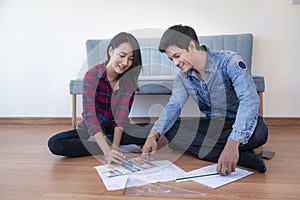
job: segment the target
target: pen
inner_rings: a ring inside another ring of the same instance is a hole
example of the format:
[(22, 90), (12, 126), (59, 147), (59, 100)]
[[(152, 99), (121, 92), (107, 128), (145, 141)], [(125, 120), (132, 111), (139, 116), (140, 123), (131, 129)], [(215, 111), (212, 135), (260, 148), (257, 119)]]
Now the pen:
[(212, 173), (199, 175), (190, 176), (179, 178), (174, 179), (177, 181), (184, 181), (196, 179), (198, 178), (210, 176), (219, 175), (219, 174), (217, 171), (216, 173)]

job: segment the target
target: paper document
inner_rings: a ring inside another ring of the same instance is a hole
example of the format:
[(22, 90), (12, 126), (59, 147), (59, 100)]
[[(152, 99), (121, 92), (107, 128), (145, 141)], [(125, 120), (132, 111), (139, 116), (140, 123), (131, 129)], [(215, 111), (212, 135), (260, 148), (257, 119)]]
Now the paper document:
[(178, 177), (182, 176), (185, 172), (180, 168), (175, 165), (171, 162), (167, 160), (161, 160), (157, 161), (150, 162), (155, 166), (151, 166), (151, 168), (146, 169), (132, 173), (124, 175), (115, 176), (109, 177), (106, 172), (112, 170), (108, 165), (103, 165), (95, 167), (105, 186), (107, 190), (114, 190), (123, 189), (127, 187), (139, 186), (152, 183), (171, 181)]
[[(252, 174), (254, 173), (252, 172), (237, 168), (236, 167), (235, 172), (233, 172), (225, 176), (219, 175), (205, 176), (197, 178), (198, 179), (193, 179), (193, 181), (211, 188), (217, 188), (222, 186), (240, 179)], [(214, 164), (185, 173), (182, 177), (197, 176), (204, 174), (211, 174), (216, 172), (217, 164)]]

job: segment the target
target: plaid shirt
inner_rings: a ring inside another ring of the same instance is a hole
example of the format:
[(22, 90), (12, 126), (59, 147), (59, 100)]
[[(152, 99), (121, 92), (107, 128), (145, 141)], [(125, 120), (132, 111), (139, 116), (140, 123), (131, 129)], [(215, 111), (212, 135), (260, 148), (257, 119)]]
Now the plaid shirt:
[(134, 94), (135, 90), (125, 85), (121, 86), (116, 90), (114, 92), (107, 78), (105, 63), (104, 64), (100, 64), (91, 69), (86, 72), (83, 83), (83, 114), (82, 112), (83, 119), (78, 125), (78, 127), (87, 127), (89, 135), (93, 135), (98, 132), (102, 132), (105, 134), (113, 134), (114, 128), (117, 127), (123, 127), (129, 122), (128, 117), (133, 102)]

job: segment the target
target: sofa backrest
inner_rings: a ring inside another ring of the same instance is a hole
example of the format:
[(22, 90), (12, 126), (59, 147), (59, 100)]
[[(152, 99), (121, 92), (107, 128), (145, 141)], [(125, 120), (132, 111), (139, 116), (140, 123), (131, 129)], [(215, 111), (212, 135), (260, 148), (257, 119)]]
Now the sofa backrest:
[[(158, 47), (160, 38), (139, 38), (138, 40), (140, 45), (142, 57), (143, 67), (140, 77), (146, 78), (149, 77), (161, 77), (161, 79), (166, 79), (169, 77), (175, 76), (177, 72), (177, 68), (173, 67), (172, 62), (168, 59), (166, 55), (159, 52)], [(249, 33), (245, 34), (219, 35), (201, 36), (199, 37), (200, 45), (204, 45), (208, 46), (212, 50), (229, 50), (234, 51), (240, 54), (246, 63), (251, 73), (253, 41), (253, 35)], [(109, 41), (110, 40), (92, 39), (86, 41), (87, 63), (89, 69), (100, 63), (104, 62), (106, 59), (106, 51)]]

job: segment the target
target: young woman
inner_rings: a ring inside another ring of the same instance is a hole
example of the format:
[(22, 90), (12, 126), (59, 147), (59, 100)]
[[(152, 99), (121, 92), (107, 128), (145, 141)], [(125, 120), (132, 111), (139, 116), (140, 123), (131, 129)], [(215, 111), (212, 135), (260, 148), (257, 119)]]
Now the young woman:
[[(134, 36), (128, 33), (122, 32), (113, 37), (107, 48), (107, 61), (94, 67), (86, 72), (83, 85), (83, 119), (78, 125), (77, 129), (72, 130), (56, 134), (49, 139), (48, 144), (50, 150), (53, 154), (71, 157), (94, 155), (103, 153), (108, 165), (112, 162), (120, 163), (124, 161), (125, 155), (119, 151), (120, 144), (135, 144), (142, 145), (145, 141), (146, 137), (133, 132), (139, 132), (136, 128), (142, 126), (137, 126), (134, 128), (130, 127), (128, 116), (133, 102), (134, 94), (138, 87), (137, 81), (141, 68), (141, 56), (139, 44)], [(92, 135), (95, 140), (90, 140)], [(146, 132), (144, 129), (142, 132)]]

